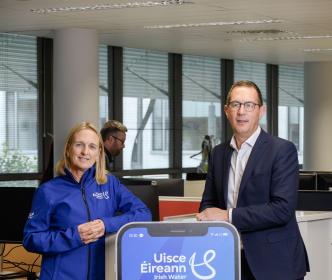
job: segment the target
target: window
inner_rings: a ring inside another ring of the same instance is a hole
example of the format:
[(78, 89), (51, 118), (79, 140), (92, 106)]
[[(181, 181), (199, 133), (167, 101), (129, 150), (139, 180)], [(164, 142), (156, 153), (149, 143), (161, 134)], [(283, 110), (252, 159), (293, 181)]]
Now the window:
[(299, 163), (303, 164), (303, 143), (304, 121), (304, 69), (303, 65), (292, 66), (280, 65), (279, 68), (279, 81), (278, 124), (278, 136), (289, 140), (294, 143), (298, 151)]
[(202, 158), (201, 149), (205, 135), (209, 135), (212, 139), (214, 144), (219, 143), (221, 138), (221, 114), (220, 59), (195, 56), (183, 56), (183, 116), (182, 133), (183, 137), (182, 152), (182, 167), (195, 167), (199, 166)]
[(111, 94), (110, 90), (108, 87), (108, 57), (107, 46), (102, 44), (99, 48), (99, 102), (99, 127), (101, 128), (103, 125), (108, 119), (108, 95)]
[(168, 124), (169, 116), (168, 100), (157, 99), (155, 105), (155, 109), (152, 116), (153, 117), (152, 124), (152, 133), (153, 145), (152, 147), (153, 151), (168, 151), (169, 149), (169, 129), (168, 131), (169, 123)]
[[(264, 104), (266, 105), (267, 96), (266, 89), (266, 64), (261, 63), (257, 63), (245, 61), (235, 60), (234, 63), (234, 81), (243, 80), (249, 80), (257, 84), (257, 86), (261, 89)], [(260, 121), (260, 124), (262, 128), (266, 131), (267, 131), (267, 119), (266, 114), (265, 114)]]
[(28, 36), (22, 36), (10, 34), (0, 34), (0, 173), (19, 173), (38, 172), (38, 115), (37, 68), (37, 47), (36, 38)]
[(123, 169), (169, 168), (168, 138), (169, 140), (169, 104), (168, 81), (168, 55), (163, 53), (141, 50), (124, 48), (123, 53), (123, 122), (128, 127), (126, 146), (123, 152)]

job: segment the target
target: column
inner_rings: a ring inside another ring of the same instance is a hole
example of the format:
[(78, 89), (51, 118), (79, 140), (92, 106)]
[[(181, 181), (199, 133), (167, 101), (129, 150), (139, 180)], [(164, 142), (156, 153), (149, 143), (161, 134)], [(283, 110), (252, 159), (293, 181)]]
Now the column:
[(98, 66), (98, 35), (96, 30), (72, 28), (56, 30), (54, 42), (54, 94), (53, 98), (54, 140), (54, 157), (55, 163), (59, 160), (63, 152), (65, 139), (70, 129), (76, 124), (83, 121), (89, 121), (98, 127), (99, 109), (99, 87), (98, 75), (99, 71)]
[(306, 170), (332, 171), (332, 82), (332, 62), (309, 62), (304, 64), (304, 125), (304, 157), (303, 168)]

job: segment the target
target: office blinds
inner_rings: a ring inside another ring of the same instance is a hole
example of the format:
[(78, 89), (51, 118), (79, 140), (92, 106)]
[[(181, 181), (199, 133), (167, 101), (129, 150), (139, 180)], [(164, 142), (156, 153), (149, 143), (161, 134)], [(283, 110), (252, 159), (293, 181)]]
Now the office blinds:
[(266, 103), (266, 64), (245, 61), (235, 60), (234, 65), (234, 81), (243, 80), (248, 80), (252, 81), (257, 84), (261, 91), (263, 96), (264, 103)]
[(38, 97), (37, 90), (38, 86), (37, 81), (37, 41), (34, 37), (0, 33), (0, 173), (17, 173), (38, 172), (38, 144)]
[(108, 86), (108, 56), (107, 45), (100, 45), (99, 48), (99, 127), (101, 128), (103, 125), (108, 119), (108, 95), (111, 94), (110, 90)]
[(303, 164), (304, 134), (304, 65), (279, 65), (279, 69), (278, 108), (278, 136), (289, 140), (293, 142), (297, 148), (299, 163)]
[(123, 169), (165, 168), (169, 167), (169, 155), (168, 151), (169, 141), (169, 103), (168, 80), (168, 54), (164, 53), (135, 49), (124, 48), (123, 53), (123, 119), (124, 123), (128, 128), (126, 147), (123, 152)]
[(220, 59), (216, 58), (196, 56), (183, 55), (183, 71), (182, 75), (183, 87), (183, 100), (182, 104), (183, 111), (182, 134), (183, 143), (182, 144), (182, 167), (195, 167), (200, 166), (202, 155), (198, 153), (202, 150), (202, 145), (205, 135), (209, 135), (213, 144), (219, 144), (221, 137), (221, 80), (220, 82), (221, 72)]
[[(260, 63), (251, 62), (247, 61), (235, 60), (234, 63), (234, 81), (243, 80), (249, 80), (257, 84), (257, 85), (260, 89), (262, 94), (264, 104), (266, 105), (267, 98), (266, 87), (266, 64)], [(267, 119), (266, 114), (265, 114), (260, 121), (260, 124), (263, 129), (267, 131)]]
[(289, 106), (304, 107), (304, 65), (279, 65), (279, 106)]

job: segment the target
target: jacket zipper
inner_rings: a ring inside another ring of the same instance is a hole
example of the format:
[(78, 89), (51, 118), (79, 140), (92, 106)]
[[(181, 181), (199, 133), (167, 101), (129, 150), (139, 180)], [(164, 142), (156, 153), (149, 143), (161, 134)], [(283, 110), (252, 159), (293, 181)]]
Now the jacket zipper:
[[(86, 207), (88, 218), (89, 223), (91, 220), (91, 215), (90, 211), (86, 198), (84, 185), (81, 185), (81, 190), (84, 203)], [(90, 270), (90, 253), (91, 249), (90, 248), (90, 244), (88, 244), (88, 267), (87, 276), (87, 280), (89, 280)]]

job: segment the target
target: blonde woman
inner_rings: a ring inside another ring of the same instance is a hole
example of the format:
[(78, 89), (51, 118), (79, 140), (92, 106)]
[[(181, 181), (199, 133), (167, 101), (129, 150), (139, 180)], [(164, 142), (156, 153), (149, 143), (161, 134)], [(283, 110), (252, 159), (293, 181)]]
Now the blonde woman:
[(97, 280), (105, 279), (104, 238), (105, 234), (116, 232), (121, 226), (129, 222), (151, 220), (151, 213), (144, 204), (121, 184), (117, 178), (105, 172), (105, 158), (102, 138), (94, 126), (86, 122), (82, 122), (73, 128), (69, 134), (65, 145), (62, 159), (57, 163), (56, 171), (59, 176), (41, 185), (36, 192), (30, 214), (24, 230), (24, 247), (29, 251), (36, 252), (43, 255), (40, 279), (80, 280), (85, 279)]

